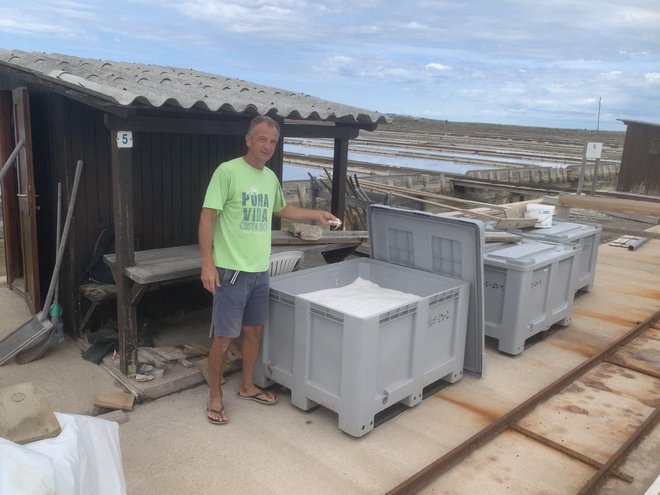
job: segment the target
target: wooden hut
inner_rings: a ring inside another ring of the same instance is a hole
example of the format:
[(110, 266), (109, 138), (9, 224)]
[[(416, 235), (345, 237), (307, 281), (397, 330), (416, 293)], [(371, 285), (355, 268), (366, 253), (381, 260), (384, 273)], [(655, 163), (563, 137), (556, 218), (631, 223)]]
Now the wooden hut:
[(629, 192), (655, 196), (660, 196), (660, 124), (621, 119), (627, 126), (620, 170), (617, 185), (617, 191)]
[[(114, 273), (118, 292), (118, 319), (123, 373), (135, 358), (136, 334), (135, 304), (140, 292), (126, 276), (126, 269), (135, 263), (134, 248), (146, 250), (196, 244), (198, 216), (208, 180), (218, 163), (244, 153), (244, 136), (249, 120), (256, 115), (269, 115), (280, 122), (283, 136), (334, 138), (334, 152), (332, 212), (343, 217), (348, 143), (362, 130), (375, 130), (378, 124), (389, 121), (384, 115), (294, 92), (188, 69), (0, 49), (0, 165), (4, 164), (22, 138), (25, 143), (18, 156), (15, 169), (3, 179), (2, 190), (8, 285), (23, 295), (32, 312), (40, 311), (55, 260), (57, 184), (62, 183), (66, 208), (78, 159), (85, 164), (66, 253), (59, 276), (59, 296), (69, 333), (77, 335), (80, 318), (78, 288), (100, 232), (106, 227), (114, 228), (117, 262)], [(269, 165), (281, 179), (283, 164), (283, 140)]]

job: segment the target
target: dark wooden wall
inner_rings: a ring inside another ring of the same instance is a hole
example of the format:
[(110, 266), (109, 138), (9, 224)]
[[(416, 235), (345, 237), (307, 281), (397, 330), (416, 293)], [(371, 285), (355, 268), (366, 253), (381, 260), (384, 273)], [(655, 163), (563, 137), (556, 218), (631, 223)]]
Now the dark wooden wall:
[[(82, 310), (78, 289), (92, 256), (97, 238), (102, 229), (113, 225), (110, 141), (110, 132), (105, 125), (102, 111), (67, 98), (49, 93), (35, 91), (30, 94), (35, 163), (34, 173), (38, 199), (37, 223), (42, 294), (46, 294), (55, 260), (57, 183), (62, 182), (62, 225), (66, 214), (77, 160), (83, 160), (84, 166), (66, 251), (60, 272), (59, 295), (64, 313), (65, 323), (75, 335)], [(133, 181), (135, 217), (134, 229), (137, 249), (150, 249), (197, 243), (198, 218), (208, 182), (217, 164), (244, 153), (244, 138), (239, 136), (229, 136), (142, 132), (134, 135)]]
[[(66, 216), (77, 160), (83, 160), (84, 167), (65, 253), (60, 271), (59, 296), (68, 332), (73, 335), (78, 333), (77, 327), (83, 309), (78, 289), (92, 256), (97, 238), (102, 229), (113, 226), (110, 137), (102, 110), (54, 92), (27, 75), (0, 71), (0, 90), (11, 90), (18, 87), (27, 87), (29, 91), (32, 125), (35, 185), (37, 196), (37, 231), (42, 298), (47, 292), (56, 258), (56, 228), (57, 184), (62, 182), (62, 225)], [(136, 249), (150, 249), (197, 243), (198, 218), (208, 182), (217, 164), (245, 153), (245, 145), (243, 136), (231, 136), (179, 133), (160, 133), (134, 132), (133, 177)], [(182, 111), (180, 117), (190, 117), (188, 112)], [(142, 110), (148, 116), (149, 110)]]
[(135, 234), (140, 249), (151, 249), (197, 243), (197, 224), (208, 182), (217, 164), (243, 154), (243, 138), (234, 136), (200, 135), (188, 134), (140, 133), (134, 143), (135, 148), (133, 184), (134, 192), (134, 224)]
[(621, 166), (617, 186), (617, 191), (623, 191), (657, 196), (660, 195), (660, 125), (654, 125), (639, 123), (627, 123), (627, 128)]

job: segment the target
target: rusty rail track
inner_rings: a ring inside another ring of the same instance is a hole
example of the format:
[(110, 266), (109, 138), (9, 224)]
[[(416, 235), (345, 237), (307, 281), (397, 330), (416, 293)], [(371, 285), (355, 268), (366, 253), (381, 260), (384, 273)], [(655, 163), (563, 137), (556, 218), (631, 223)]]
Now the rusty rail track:
[[(605, 362), (620, 349), (638, 337), (649, 328), (659, 328), (654, 324), (660, 320), (660, 310), (632, 329), (613, 343), (555, 381), (500, 418), (389, 491), (387, 495), (406, 495), (418, 492), (473, 452), (492, 440), (508, 429), (525, 434), (524, 428), (518, 427), (516, 423), (531, 412), (539, 405), (557, 394), (599, 364)], [(625, 481), (632, 482), (632, 477), (617, 470), (616, 466), (624, 459), (627, 454), (657, 423), (660, 417), (659, 411), (657, 407), (607, 462), (601, 463), (568, 449), (553, 445), (554, 442), (544, 438), (534, 438), (598, 469), (577, 494), (582, 495), (593, 493), (609, 475), (617, 476)], [(655, 374), (642, 370), (636, 370), (653, 376)], [(617, 366), (622, 365), (613, 361)], [(538, 435), (527, 435), (533, 437)]]

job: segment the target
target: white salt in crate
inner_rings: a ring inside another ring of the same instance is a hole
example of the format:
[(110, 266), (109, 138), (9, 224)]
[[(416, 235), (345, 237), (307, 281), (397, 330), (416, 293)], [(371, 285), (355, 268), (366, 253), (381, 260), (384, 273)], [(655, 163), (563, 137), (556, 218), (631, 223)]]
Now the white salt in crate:
[[(439, 275), (369, 259), (357, 259), (279, 276), (271, 279), (270, 316), (264, 336), (261, 355), (254, 380), (263, 387), (271, 380), (291, 389), (292, 403), (305, 411), (320, 404), (338, 413), (340, 429), (353, 436), (359, 437), (373, 430), (375, 414), (398, 402), (412, 406), (422, 401), (422, 387), (443, 378), (452, 383), (462, 377), (469, 291), (469, 283)], [(419, 300), (365, 316), (360, 316), (332, 308), (330, 301), (327, 305), (311, 302), (304, 297), (305, 293), (349, 285), (358, 278), (364, 279), (385, 288), (416, 295)]]

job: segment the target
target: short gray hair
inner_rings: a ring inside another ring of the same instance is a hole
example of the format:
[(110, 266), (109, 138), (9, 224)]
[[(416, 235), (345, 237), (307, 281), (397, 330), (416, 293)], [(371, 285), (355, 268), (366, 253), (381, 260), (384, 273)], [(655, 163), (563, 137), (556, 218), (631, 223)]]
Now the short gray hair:
[(281, 133), (280, 125), (272, 118), (267, 116), (260, 115), (255, 117), (250, 121), (247, 132), (247, 135), (252, 135), (256, 126), (262, 123), (266, 123), (269, 127), (273, 127), (277, 130), (278, 134), (282, 134)]

